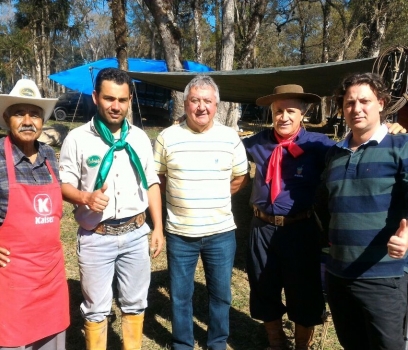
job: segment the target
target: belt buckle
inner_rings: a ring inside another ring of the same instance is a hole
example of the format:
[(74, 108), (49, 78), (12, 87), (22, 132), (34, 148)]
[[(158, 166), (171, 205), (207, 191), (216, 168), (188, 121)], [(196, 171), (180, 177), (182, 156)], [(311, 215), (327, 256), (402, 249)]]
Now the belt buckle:
[(274, 224), (277, 226), (284, 226), (284, 216), (275, 216), (274, 219)]
[(140, 228), (144, 223), (145, 219), (144, 217), (144, 213), (139, 213), (141, 214), (136, 215), (135, 220), (134, 219), (133, 223), (136, 228)]

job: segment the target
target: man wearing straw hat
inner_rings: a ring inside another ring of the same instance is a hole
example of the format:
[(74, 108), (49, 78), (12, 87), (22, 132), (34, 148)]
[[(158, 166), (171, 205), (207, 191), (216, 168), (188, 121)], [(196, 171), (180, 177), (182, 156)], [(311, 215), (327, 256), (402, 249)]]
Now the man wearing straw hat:
[(65, 350), (65, 331), (69, 324), (69, 302), (62, 248), (60, 240), (60, 221), (62, 214), (62, 201), (58, 170), (57, 159), (52, 148), (37, 141), (44, 124), (50, 117), (58, 99), (42, 98), (36, 85), (32, 80), (20, 79), (9, 95), (0, 95), (0, 127), (9, 130), (8, 136), (0, 140), (0, 333), (0, 349)]

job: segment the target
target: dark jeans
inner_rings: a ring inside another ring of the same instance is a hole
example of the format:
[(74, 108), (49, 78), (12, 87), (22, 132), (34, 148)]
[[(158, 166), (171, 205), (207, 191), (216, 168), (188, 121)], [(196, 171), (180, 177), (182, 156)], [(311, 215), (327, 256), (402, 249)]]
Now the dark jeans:
[(229, 312), (231, 301), (231, 283), (232, 271), (236, 248), (235, 230), (227, 232), (204, 237), (192, 238), (166, 233), (168, 265), (170, 277), (170, 291), (172, 307), (172, 349), (177, 350), (194, 349), (193, 320), (193, 309), (192, 300), (194, 289), (194, 276), (199, 256), (202, 259), (209, 298), (209, 318), (207, 342), (207, 347), (211, 350), (225, 350), (229, 331)]
[(364, 279), (348, 279), (340, 278), (328, 272), (326, 278), (328, 293), (328, 300), (332, 315), (334, 324), (339, 341), (345, 350), (385, 350), (400, 350), (405, 349), (403, 334), (404, 319), (407, 307), (407, 276), (394, 278)]
[[(320, 232), (313, 218), (300, 221), (290, 225), (281, 227), (269, 224), (254, 216), (251, 225), (248, 252), (247, 269), (250, 286), (250, 311), (252, 317), (267, 322), (281, 318), (286, 311), (290, 320), (306, 327), (321, 324), (325, 307), (321, 281), (320, 249), (319, 238)], [(286, 297), (286, 307), (282, 301), (282, 288)]]

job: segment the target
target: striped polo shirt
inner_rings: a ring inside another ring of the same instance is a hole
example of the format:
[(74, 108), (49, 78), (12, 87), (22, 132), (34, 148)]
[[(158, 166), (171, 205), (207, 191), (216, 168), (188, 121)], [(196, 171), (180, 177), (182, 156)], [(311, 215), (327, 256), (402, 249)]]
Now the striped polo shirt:
[(362, 145), (354, 152), (348, 148), (348, 139), (339, 143), (328, 152), (328, 164), (325, 176), (329, 197), (329, 209), (331, 216), (329, 231), (329, 239), (331, 243), (330, 254), (326, 266), (327, 270), (338, 277), (347, 278), (381, 278), (402, 276), (405, 259), (391, 259), (387, 253), (387, 243), (389, 239), (398, 229), (401, 219), (407, 217), (408, 171), (408, 134), (389, 135), (385, 126), (381, 126), (369, 141)]
[(248, 168), (248, 164), (244, 147), (236, 131), (215, 121), (213, 127), (201, 133), (194, 132), (187, 126), (186, 122), (171, 126), (160, 133), (155, 143), (154, 155), (157, 174), (166, 174), (166, 203), (167, 211), (166, 230), (171, 233), (193, 237), (211, 235), (236, 229), (231, 208), (230, 180), (237, 176), (246, 175)]

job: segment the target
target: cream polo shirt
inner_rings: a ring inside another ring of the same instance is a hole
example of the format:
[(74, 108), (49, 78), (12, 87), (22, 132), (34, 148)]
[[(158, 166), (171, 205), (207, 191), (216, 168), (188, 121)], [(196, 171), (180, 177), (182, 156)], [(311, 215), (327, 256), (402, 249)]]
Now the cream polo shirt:
[[(80, 226), (87, 230), (92, 230), (102, 221), (109, 219), (118, 219), (133, 216), (146, 210), (148, 203), (147, 192), (143, 187), (138, 175), (133, 168), (126, 150), (114, 151), (114, 160), (106, 181), (108, 186), (105, 193), (109, 198), (108, 207), (101, 213), (96, 213), (90, 210), (88, 206), (80, 205), (75, 207), (75, 218)], [(71, 131), (66, 138), (61, 149), (60, 158), (60, 177), (62, 183), (68, 183), (83, 191), (93, 192), (100, 164), (109, 148), (98, 135), (93, 125), (93, 120)], [(151, 142), (144, 131), (130, 124), (126, 140), (136, 152), (139, 157), (149, 186), (160, 182), (155, 170)]]
[(166, 205), (167, 209), (166, 230), (172, 233), (192, 237), (206, 236), (229, 231), (236, 228), (231, 208), (230, 182), (232, 177), (246, 175), (248, 167), (245, 149), (236, 131), (215, 121), (212, 128), (202, 133), (193, 132), (185, 122), (178, 125), (171, 126), (160, 133), (155, 143), (154, 152), (157, 174), (166, 174)]

